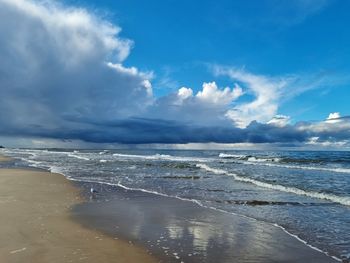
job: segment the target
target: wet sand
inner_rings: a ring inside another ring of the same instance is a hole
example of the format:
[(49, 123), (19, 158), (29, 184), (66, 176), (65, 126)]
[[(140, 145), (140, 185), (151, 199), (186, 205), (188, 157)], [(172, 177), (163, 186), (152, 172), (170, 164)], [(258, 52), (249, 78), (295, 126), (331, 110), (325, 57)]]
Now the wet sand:
[[(262, 262), (270, 263), (275, 262), (337, 262), (326, 255), (309, 247), (300, 241), (284, 232), (282, 229), (267, 223), (202, 207), (194, 203), (173, 198), (137, 191), (126, 190), (120, 187), (101, 185), (94, 185), (101, 192), (88, 203), (76, 205), (73, 211), (74, 217), (86, 226), (93, 227), (112, 236), (118, 236), (145, 247), (165, 262), (192, 262), (196, 263), (213, 262), (217, 263)], [(83, 187), (88, 188), (93, 184), (87, 183), (79, 183)]]
[[(78, 189), (61, 175), (41, 171), (17, 169), (0, 169), (0, 262), (8, 263), (27, 262), (31, 263), (78, 262), (142, 262), (149, 263), (158, 261), (149, 255), (145, 249), (139, 247), (103, 234), (95, 230), (87, 228), (72, 220), (70, 212), (72, 206), (82, 202)], [(0, 157), (4, 161), (9, 159)]]
[(7, 162), (13, 160), (11, 158), (6, 156), (0, 155), (0, 162)]

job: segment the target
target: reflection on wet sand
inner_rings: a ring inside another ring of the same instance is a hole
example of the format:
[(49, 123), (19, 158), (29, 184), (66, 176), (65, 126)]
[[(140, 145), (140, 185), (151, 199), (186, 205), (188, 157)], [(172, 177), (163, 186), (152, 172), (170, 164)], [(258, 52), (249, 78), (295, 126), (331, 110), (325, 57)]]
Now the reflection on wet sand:
[(97, 201), (91, 202), (77, 206), (74, 211), (74, 216), (82, 223), (92, 226), (109, 234), (146, 247), (150, 253), (154, 254), (160, 258), (162, 262), (277, 262), (335, 262), (330, 257), (310, 248), (273, 225), (246, 218), (201, 207), (194, 203), (137, 191), (127, 191), (120, 188), (112, 187)]

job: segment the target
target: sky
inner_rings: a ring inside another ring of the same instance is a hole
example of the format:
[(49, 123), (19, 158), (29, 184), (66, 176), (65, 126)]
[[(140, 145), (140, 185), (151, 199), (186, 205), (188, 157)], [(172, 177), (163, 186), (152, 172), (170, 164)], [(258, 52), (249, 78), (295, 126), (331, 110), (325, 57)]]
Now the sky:
[(171, 145), (175, 148), (202, 147), (266, 147), (312, 149), (350, 149), (350, 74), (350, 19), (348, 13), (350, 2), (341, 0), (288, 0), (216, 1), (150, 0), (146, 2), (134, 0), (60, 0), (0, 0), (0, 144), (16, 147), (110, 147), (124, 145)]

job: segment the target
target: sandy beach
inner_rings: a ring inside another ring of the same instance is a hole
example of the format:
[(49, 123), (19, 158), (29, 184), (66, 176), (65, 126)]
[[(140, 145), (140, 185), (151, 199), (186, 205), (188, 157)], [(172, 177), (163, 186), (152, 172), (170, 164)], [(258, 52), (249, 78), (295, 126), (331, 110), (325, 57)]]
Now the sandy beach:
[[(155, 258), (149, 255), (146, 250), (122, 241), (117, 240), (93, 230), (85, 228), (71, 219), (70, 210), (72, 206), (81, 202), (78, 190), (67, 180), (61, 175), (46, 172), (20, 169), (0, 169), (0, 262), (31, 262), (35, 263), (46, 262), (151, 262), (157, 262)], [(1, 157), (0, 161), (7, 161), (7, 157)]]

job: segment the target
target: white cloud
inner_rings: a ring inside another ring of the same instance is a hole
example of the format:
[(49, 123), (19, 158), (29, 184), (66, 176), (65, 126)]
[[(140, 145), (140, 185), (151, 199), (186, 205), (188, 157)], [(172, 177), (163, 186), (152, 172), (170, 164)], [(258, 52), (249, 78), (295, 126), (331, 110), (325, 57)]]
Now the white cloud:
[(214, 105), (219, 105), (220, 107), (228, 105), (241, 96), (243, 93), (242, 89), (236, 84), (234, 88), (224, 87), (226, 88), (221, 89), (217, 86), (216, 82), (207, 82), (209, 83), (204, 82), (202, 86), (202, 90), (198, 91), (194, 97), (193, 94), (193, 90), (190, 88), (183, 87), (178, 90), (177, 95), (181, 102), (184, 100), (191, 98), (199, 103), (202, 103), (206, 105), (211, 108)]
[(323, 140), (319, 140), (320, 138), (316, 136), (317, 137), (311, 137), (305, 144), (305, 145), (318, 147), (323, 148), (327, 147), (329, 149), (334, 149), (343, 150), (349, 147), (350, 145), (350, 140), (341, 140), (335, 141)]
[(232, 90), (228, 87), (227, 87), (222, 90), (218, 89), (217, 84), (214, 82), (211, 82), (207, 83), (203, 83), (203, 90), (198, 92), (195, 97), (207, 103), (216, 104), (221, 104), (225, 105), (229, 104), (234, 100), (241, 96), (243, 93), (242, 89), (236, 84), (234, 88)]
[(266, 123), (272, 125), (279, 127), (283, 127), (287, 125), (288, 123), (289, 125), (290, 118), (289, 116), (281, 115), (278, 115), (274, 116), (271, 120)]
[(341, 117), (339, 112), (333, 112), (335, 113), (330, 113), (326, 121), (328, 123), (336, 123), (341, 121), (340, 118)]
[(177, 95), (181, 101), (182, 102), (184, 100), (189, 98), (193, 96), (193, 90), (190, 88), (183, 87), (178, 90)]
[(215, 125), (221, 125), (229, 127), (232, 127), (232, 124), (225, 115), (226, 111), (230, 108), (230, 105), (236, 101), (243, 93), (242, 89), (237, 84), (232, 88), (227, 87), (221, 88), (214, 82), (204, 82), (201, 89), (195, 95), (192, 88), (182, 87), (176, 92), (163, 97), (158, 98), (145, 114), (149, 118), (165, 119), (182, 122), (187, 124), (208, 126)]
[(78, 120), (90, 122), (105, 121), (136, 115), (143, 111), (152, 101), (152, 86), (150, 82), (153, 73), (141, 72), (135, 67), (125, 68), (122, 63), (128, 55), (133, 45), (132, 41), (119, 36), (121, 28), (99, 18), (87, 10), (80, 8), (67, 7), (51, 1), (0, 0), (0, 92), (0, 111), (5, 114), (0, 115), (1, 128), (6, 131), (12, 129), (23, 130), (28, 128), (36, 130), (69, 128), (82, 126), (74, 123)]
[(248, 92), (255, 97), (252, 101), (239, 104), (227, 112), (226, 116), (232, 120), (237, 127), (244, 128), (250, 123), (255, 120), (264, 123), (272, 119), (277, 114), (279, 103), (279, 101), (284, 90), (287, 86), (289, 81), (287, 78), (275, 79), (260, 75), (255, 75), (242, 70), (237, 70), (233, 68), (214, 66), (214, 74), (219, 75), (228, 76), (233, 80), (244, 84)]
[(314, 123), (302, 123), (297, 126), (298, 130), (311, 132), (316, 133), (326, 134), (330, 136), (338, 135), (340, 138), (343, 133), (344, 137), (348, 137), (350, 134), (350, 118), (348, 117), (340, 117), (340, 113), (338, 112), (334, 112), (336, 113), (330, 113), (328, 117), (325, 121), (322, 121)]

